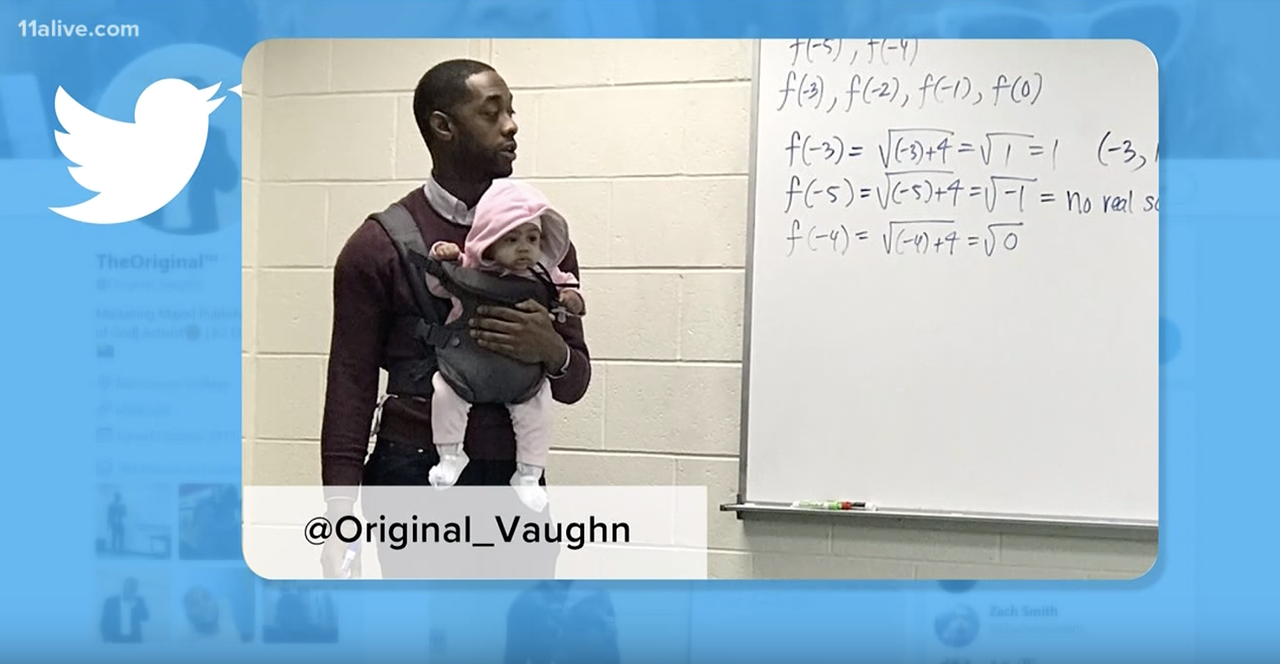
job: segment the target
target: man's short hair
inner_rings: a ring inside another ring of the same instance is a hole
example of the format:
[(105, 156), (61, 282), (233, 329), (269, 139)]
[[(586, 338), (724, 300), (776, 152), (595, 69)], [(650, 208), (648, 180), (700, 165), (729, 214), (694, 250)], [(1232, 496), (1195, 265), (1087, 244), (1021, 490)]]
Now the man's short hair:
[(448, 112), (466, 101), (470, 93), (466, 81), (473, 75), (484, 72), (495, 71), (493, 67), (482, 62), (468, 59), (454, 59), (439, 63), (428, 70), (420, 79), (415, 89), (413, 101), (413, 110), (416, 123), (425, 142), (431, 143), (428, 121), (429, 117), (436, 111)]

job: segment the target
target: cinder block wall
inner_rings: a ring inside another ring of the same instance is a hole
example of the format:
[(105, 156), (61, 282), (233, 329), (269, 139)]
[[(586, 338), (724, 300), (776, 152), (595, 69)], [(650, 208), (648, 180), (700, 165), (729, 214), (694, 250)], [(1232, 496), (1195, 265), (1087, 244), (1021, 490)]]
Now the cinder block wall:
[(319, 484), (318, 448), (331, 311), (331, 267), (342, 244), (364, 217), (424, 182), (431, 166), (411, 113), (412, 86), (429, 66), (448, 57), (473, 57), (493, 64), (514, 90), (521, 148), (515, 175), (536, 182), (568, 215), (578, 250), (590, 313), (586, 325), (595, 368), (592, 388), (581, 404), (560, 408), (551, 477), (560, 484), (676, 484), (709, 486), (710, 572), (717, 577), (959, 578), (1134, 577), (1146, 572), (1156, 554), (1155, 542), (1027, 535), (964, 529), (869, 528), (814, 522), (741, 521), (715, 508), (736, 492), (752, 45), (745, 41), (460, 41), (288, 40), (260, 43), (247, 58), (244, 80), (244, 455), (246, 484)]

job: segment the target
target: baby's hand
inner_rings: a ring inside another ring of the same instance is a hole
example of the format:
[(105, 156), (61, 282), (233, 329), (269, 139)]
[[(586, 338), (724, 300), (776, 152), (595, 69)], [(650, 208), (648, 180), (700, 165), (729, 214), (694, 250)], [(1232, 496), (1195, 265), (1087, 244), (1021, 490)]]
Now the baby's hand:
[(577, 292), (568, 290), (560, 292), (560, 303), (569, 311), (577, 316), (583, 316), (585, 313), (585, 304), (582, 298)]
[(430, 253), (430, 257), (439, 261), (455, 261), (459, 258), (461, 251), (458, 245), (450, 242), (437, 242), (432, 247)]

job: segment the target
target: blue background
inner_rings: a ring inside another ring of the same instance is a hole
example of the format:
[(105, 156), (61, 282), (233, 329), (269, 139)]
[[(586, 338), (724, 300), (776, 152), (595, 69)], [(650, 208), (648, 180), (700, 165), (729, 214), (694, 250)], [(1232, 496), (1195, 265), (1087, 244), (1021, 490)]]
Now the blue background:
[[(0, 4), (0, 274), (6, 309), (0, 340), (6, 449), (4, 499), (12, 507), (1, 630), (9, 657), (91, 654), (95, 658), (163, 659), (178, 644), (142, 649), (103, 646), (96, 632), (99, 606), (120, 575), (137, 574), (152, 609), (181, 619), (174, 598), (189, 577), (217, 585), (245, 567), (241, 559), (201, 544), (240, 520), (237, 509), (191, 497), (218, 494), (179, 484), (240, 484), (240, 322), (176, 324), (177, 338), (133, 343), (100, 343), (102, 309), (238, 309), (240, 305), (239, 98), (229, 96), (216, 114), (207, 159), (181, 199), (144, 222), (102, 227), (73, 223), (46, 210), (85, 199), (53, 143), (53, 94), (60, 85), (90, 109), (128, 121), (140, 89), (162, 75), (235, 85), (243, 57), (256, 42), (273, 37), (1119, 37), (1140, 39), (1155, 51), (1161, 67), (1162, 232), (1162, 512), (1160, 558), (1150, 574), (1134, 582), (920, 582), (607, 584), (615, 605), (688, 612), (691, 661), (892, 661), (1051, 662), (1089, 654), (1227, 657), (1280, 655), (1273, 617), (1275, 535), (1268, 509), (1275, 503), (1277, 335), (1276, 286), (1280, 269), (1270, 262), (1276, 220), (1277, 124), (1280, 3), (1259, 0), (1070, 2), (983, 2), (894, 0), (677, 2), (666, 0), (355, 1), (20, 1)], [(317, 661), (361, 656), (426, 660), (430, 657), (429, 611), (474, 612), (478, 633), (502, 639), (502, 616), (480, 615), (490, 593), (513, 593), (512, 584), (344, 584), (309, 589), (330, 592), (338, 623), (337, 644), (258, 644), (262, 658), (297, 652)], [(100, 483), (164, 485), (172, 492), (171, 561), (97, 554), (94, 541), (104, 515)], [(1085, 629), (1079, 634), (1013, 638), (984, 633), (984, 607), (993, 602), (1049, 604)], [(17, 22), (138, 23), (142, 36), (131, 39), (22, 38)], [(102, 254), (203, 257), (202, 268), (166, 276), (99, 268)], [(644, 643), (664, 641), (657, 633), (627, 639), (625, 661), (645, 661)], [(139, 430), (169, 431), (166, 445), (129, 438)], [(449, 644), (454, 659), (466, 655), (464, 642)]]

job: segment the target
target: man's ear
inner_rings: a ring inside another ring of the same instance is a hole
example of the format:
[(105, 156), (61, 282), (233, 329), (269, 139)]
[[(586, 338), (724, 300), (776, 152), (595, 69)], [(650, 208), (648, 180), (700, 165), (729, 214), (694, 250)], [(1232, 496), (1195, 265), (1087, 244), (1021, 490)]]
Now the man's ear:
[(428, 128), (435, 138), (442, 141), (448, 141), (453, 139), (454, 131), (451, 120), (448, 115), (440, 111), (435, 111), (428, 117)]

